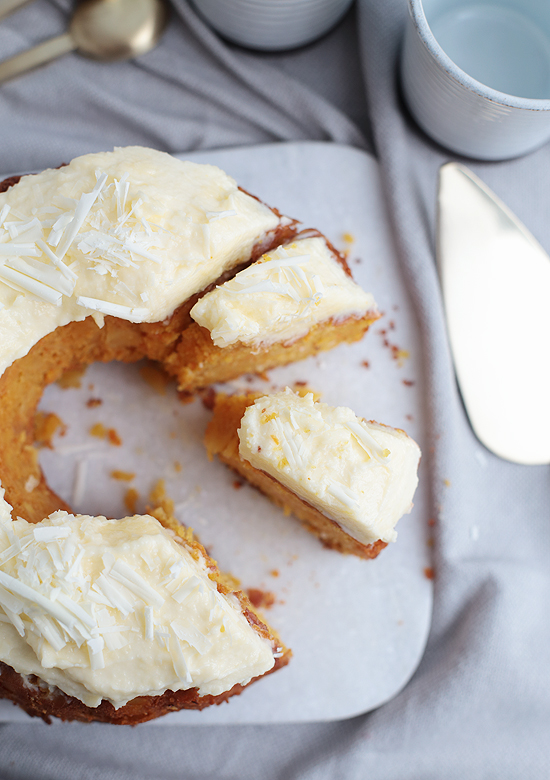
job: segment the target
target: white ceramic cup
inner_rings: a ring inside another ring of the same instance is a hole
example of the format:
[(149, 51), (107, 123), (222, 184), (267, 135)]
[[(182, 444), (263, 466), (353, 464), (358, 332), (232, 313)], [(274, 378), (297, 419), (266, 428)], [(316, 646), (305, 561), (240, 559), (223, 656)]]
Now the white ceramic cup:
[(520, 156), (538, 147), (550, 138), (550, 0), (409, 0), (409, 16), (401, 59), (401, 78), (405, 99), (414, 118), (429, 136), (450, 150), (476, 159), (499, 160)]
[(225, 38), (235, 43), (258, 50), (269, 51), (279, 51), (291, 49), (311, 42), (330, 30), (343, 16), (354, 0), (192, 0), (193, 4), (201, 16), (218, 32)]

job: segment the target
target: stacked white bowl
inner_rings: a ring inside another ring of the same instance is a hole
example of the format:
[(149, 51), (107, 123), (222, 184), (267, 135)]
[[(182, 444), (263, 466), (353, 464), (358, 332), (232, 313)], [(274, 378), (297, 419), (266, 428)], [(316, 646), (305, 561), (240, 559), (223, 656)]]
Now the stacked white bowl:
[(202, 17), (219, 33), (225, 38), (235, 43), (258, 50), (271, 51), (280, 51), (294, 48), (311, 42), (330, 30), (342, 17), (354, 0), (191, 0)]

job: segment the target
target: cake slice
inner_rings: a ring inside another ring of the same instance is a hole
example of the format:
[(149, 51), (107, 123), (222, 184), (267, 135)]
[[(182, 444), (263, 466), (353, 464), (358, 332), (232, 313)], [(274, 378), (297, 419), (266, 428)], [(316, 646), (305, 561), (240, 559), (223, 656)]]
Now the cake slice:
[(287, 388), (284, 392), (259, 397), (255, 394), (230, 396), (219, 394), (215, 400), (213, 417), (207, 429), (205, 441), (209, 457), (217, 456), (285, 510), (293, 514), (328, 547), (365, 558), (374, 558), (389, 543), (396, 539), (395, 525), (401, 516), (412, 508), (412, 500), (417, 484), (417, 471), (420, 455), (419, 447), (404, 431), (357, 418), (351, 409), (315, 402), (312, 392), (300, 397)]
[(0, 518), (0, 697), (12, 699), (30, 714), (48, 719), (51, 714), (65, 720), (102, 721), (126, 725), (142, 722), (182, 708), (201, 709), (240, 693), (250, 682), (288, 663), (290, 655), (275, 633), (257, 615), (245, 594), (227, 584), (214, 562), (192, 535), (160, 511), (160, 521), (149, 514), (116, 520), (57, 512), (35, 525), (20, 518), (13, 521), (5, 511)]
[(180, 390), (191, 391), (217, 382), (231, 380), (245, 373), (261, 372), (278, 365), (284, 365), (332, 348), (343, 342), (352, 342), (361, 339), (367, 329), (379, 316), (373, 296), (354, 282), (345, 260), (318, 231), (309, 230), (300, 234), (293, 240), (269, 252), (227, 281), (200, 298), (190, 311), (195, 322), (183, 332), (176, 348), (164, 363), (167, 369), (176, 376)]

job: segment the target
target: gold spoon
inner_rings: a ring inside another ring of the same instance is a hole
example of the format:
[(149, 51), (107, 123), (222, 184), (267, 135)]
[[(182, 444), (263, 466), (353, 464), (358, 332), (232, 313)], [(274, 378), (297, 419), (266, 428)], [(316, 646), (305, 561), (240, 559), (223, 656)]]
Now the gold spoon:
[(110, 62), (132, 58), (148, 51), (156, 45), (166, 25), (168, 18), (168, 10), (166, 0), (83, 0), (77, 6), (70, 23), (68, 32), (44, 42), (1, 63), (0, 64), (0, 83), (4, 82), (70, 52), (75, 50), (92, 59)]

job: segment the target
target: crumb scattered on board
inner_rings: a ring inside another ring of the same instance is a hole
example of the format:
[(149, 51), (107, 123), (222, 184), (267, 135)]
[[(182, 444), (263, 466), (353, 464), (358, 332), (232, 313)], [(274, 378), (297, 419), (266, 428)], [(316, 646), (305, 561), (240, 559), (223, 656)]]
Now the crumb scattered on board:
[(102, 399), (98, 398), (93, 398), (88, 399), (85, 405), (89, 408), (94, 408), (101, 405), (103, 403)]
[(253, 606), (258, 609), (269, 609), (276, 602), (275, 595), (271, 592), (262, 590), (255, 588), (248, 588), (246, 593)]
[(89, 430), (90, 435), (98, 438), (107, 439), (109, 443), (115, 446), (119, 446), (122, 444), (122, 440), (114, 428), (107, 428), (101, 423), (96, 423)]
[(44, 447), (53, 448), (52, 439), (56, 432), (60, 430), (60, 435), (64, 435), (67, 428), (59, 416), (53, 412), (47, 413), (39, 411), (35, 414), (34, 425), (34, 440), (37, 445)]
[(137, 508), (137, 503), (139, 499), (139, 495), (138, 491), (134, 488), (129, 488), (126, 492), (124, 498), (124, 504), (130, 515), (136, 514)]
[(174, 501), (166, 495), (165, 479), (159, 479), (153, 487), (149, 495), (149, 500), (154, 508), (161, 507), (171, 518), (174, 514)]
[(388, 331), (395, 330), (395, 323), (392, 319), (386, 328), (382, 328), (377, 330), (378, 335), (382, 337), (383, 346), (390, 350), (392, 359), (396, 361), (399, 367), (402, 367), (410, 356), (410, 351), (400, 348), (398, 345), (391, 343), (388, 337)]
[(130, 482), (136, 477), (135, 473), (131, 472), (122, 471), (122, 470), (115, 469), (110, 472), (110, 476), (114, 479), (120, 481), (125, 481)]
[(346, 246), (341, 250), (341, 253), (347, 260), (351, 251), (352, 246), (355, 241), (354, 236), (348, 232), (344, 232), (342, 235), (342, 240)]

